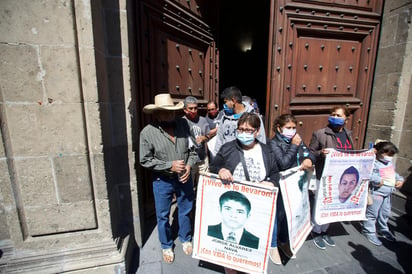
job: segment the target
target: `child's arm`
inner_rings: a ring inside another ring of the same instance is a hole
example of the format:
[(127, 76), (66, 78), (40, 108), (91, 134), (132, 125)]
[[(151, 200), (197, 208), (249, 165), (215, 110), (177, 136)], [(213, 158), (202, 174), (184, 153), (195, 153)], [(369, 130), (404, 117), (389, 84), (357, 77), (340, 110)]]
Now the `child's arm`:
[(381, 187), (383, 184), (383, 180), (380, 175), (379, 170), (379, 165), (375, 162), (371, 176), (370, 180), (370, 184), (375, 187)]
[(397, 173), (396, 172), (396, 177), (395, 188), (399, 189), (403, 186), (404, 182), (404, 178), (400, 175)]
[(395, 188), (399, 189), (403, 186), (404, 182), (402, 181), (396, 181), (395, 184)]

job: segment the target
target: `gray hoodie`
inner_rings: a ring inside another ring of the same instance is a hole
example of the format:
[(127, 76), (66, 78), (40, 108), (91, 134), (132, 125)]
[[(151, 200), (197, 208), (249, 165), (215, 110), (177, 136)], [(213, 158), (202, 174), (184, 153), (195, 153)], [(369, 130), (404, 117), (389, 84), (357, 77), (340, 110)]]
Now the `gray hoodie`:
[[(217, 132), (216, 139), (216, 143), (214, 149), (213, 154), (216, 155), (222, 145), (235, 139), (236, 139), (236, 134), (237, 124), (238, 120), (243, 113), (238, 114), (228, 115), (224, 114), (219, 122), (219, 126)], [(260, 115), (259, 115), (261, 122), (260, 130), (257, 139), (262, 143), (266, 144), (266, 138), (265, 131), (262, 119)], [(250, 112), (254, 113), (254, 108), (250, 104), (244, 103), (243, 104), (245, 108), (245, 112)]]

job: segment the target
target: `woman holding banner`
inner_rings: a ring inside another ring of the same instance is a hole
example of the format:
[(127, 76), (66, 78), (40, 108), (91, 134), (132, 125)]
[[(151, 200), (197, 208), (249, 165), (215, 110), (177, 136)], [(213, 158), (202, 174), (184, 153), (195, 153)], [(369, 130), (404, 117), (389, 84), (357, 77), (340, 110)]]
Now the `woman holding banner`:
[[(302, 170), (311, 169), (315, 161), (315, 157), (306, 146), (297, 132), (296, 134), (297, 119), (291, 114), (282, 114), (281, 116), (277, 117), (273, 124), (273, 129), (275, 136), (271, 139), (270, 144), (275, 156), (280, 171), (282, 171), (299, 166)], [(279, 192), (280, 196), (278, 197), (277, 208), (277, 227), (279, 247), (284, 253), (284, 254), (290, 258), (294, 258), (293, 254), (291, 253), (288, 238), (288, 227), (282, 198), (281, 197), (281, 192)]]
[[(350, 112), (348, 108), (341, 106), (332, 108), (328, 121), (328, 126), (313, 132), (309, 147), (310, 150), (316, 158), (316, 162), (315, 164), (317, 181), (321, 179), (325, 161), (325, 156), (329, 153), (329, 149), (336, 149), (342, 151), (353, 150), (353, 143), (350, 131), (344, 127), (350, 115)], [(318, 225), (316, 223), (312, 231), (312, 236), (314, 244), (320, 249), (325, 250), (326, 248), (326, 244), (330, 246), (335, 246), (335, 243), (327, 233), (327, 230), (330, 224)]]
[[(258, 136), (261, 123), (259, 116), (257, 114), (245, 112), (238, 120), (236, 132), (236, 139), (223, 145), (218, 152), (210, 164), (210, 172), (218, 174), (221, 180), (227, 182), (240, 181), (247, 181), (254, 182), (271, 186), (278, 186), (279, 178), (278, 166), (273, 153), (269, 145), (264, 144), (258, 141), (257, 136)], [(278, 251), (276, 245), (277, 241), (275, 232), (272, 237), (272, 247), (270, 250), (270, 258), (277, 256), (279, 257)], [(276, 230), (276, 225), (273, 229)]]

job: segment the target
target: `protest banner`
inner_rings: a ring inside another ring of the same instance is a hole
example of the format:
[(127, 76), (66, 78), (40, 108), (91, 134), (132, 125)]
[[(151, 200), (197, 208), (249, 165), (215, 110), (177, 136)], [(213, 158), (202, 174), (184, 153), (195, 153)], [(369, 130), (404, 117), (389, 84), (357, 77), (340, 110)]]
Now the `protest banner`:
[(296, 254), (308, 236), (312, 229), (310, 209), (308, 188), (310, 180), (315, 180), (312, 171), (307, 171), (299, 170), (299, 166), (282, 172), (280, 172), (280, 179), (279, 183), (286, 215), (288, 227), (289, 241), (289, 245), (292, 253)]
[(195, 221), (193, 258), (198, 259), (247, 273), (266, 273), (270, 247), (276, 212), (276, 203), (278, 188), (268, 188), (258, 183), (244, 182), (236, 182), (223, 184), (216, 174), (201, 173), (197, 188), (196, 213)]
[(375, 159), (375, 153), (371, 150), (343, 152), (331, 149), (326, 156), (324, 169), (321, 178), (317, 183), (317, 189), (315, 197), (314, 218), (315, 223), (319, 225), (334, 222), (342, 221), (365, 220), (365, 216), (367, 201), (368, 185)]

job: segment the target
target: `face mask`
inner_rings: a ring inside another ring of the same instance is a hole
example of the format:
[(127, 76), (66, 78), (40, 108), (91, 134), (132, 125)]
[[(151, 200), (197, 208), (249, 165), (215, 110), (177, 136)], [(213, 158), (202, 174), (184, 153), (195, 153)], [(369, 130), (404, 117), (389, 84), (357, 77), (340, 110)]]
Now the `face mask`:
[(218, 110), (213, 110), (215, 111), (209, 111), (208, 113), (209, 117), (214, 118), (217, 116), (218, 112)]
[(283, 130), (282, 128), (282, 132), (281, 134), (285, 137), (289, 139), (292, 139), (295, 134), (296, 134), (296, 129), (292, 129), (284, 128)]
[(392, 156), (384, 156), (383, 159), (386, 163), (392, 162), (393, 158)]
[(345, 121), (345, 119), (341, 117), (337, 117), (329, 116), (328, 121), (330, 126), (335, 127), (340, 127), (344, 125)]
[(237, 133), (236, 131), (236, 137), (238, 141), (242, 144), (247, 146), (248, 145), (252, 144), (255, 140), (255, 138), (254, 133), (248, 133), (244, 132), (242, 133)]
[(223, 104), (223, 106), (224, 110), (227, 115), (232, 115), (234, 113), (234, 109), (233, 108), (229, 108), (226, 104)]
[(189, 120), (195, 120), (197, 117), (197, 113), (195, 112), (188, 112), (187, 111), (186, 116)]

